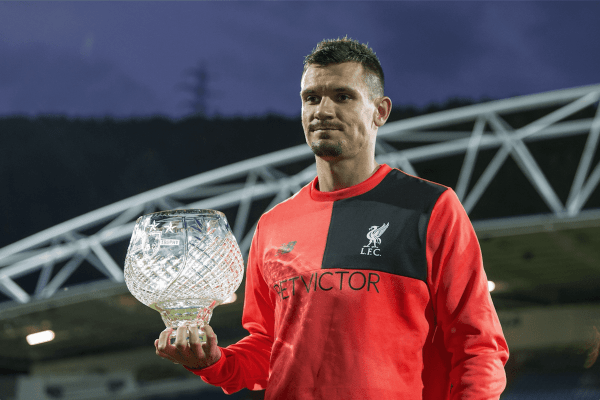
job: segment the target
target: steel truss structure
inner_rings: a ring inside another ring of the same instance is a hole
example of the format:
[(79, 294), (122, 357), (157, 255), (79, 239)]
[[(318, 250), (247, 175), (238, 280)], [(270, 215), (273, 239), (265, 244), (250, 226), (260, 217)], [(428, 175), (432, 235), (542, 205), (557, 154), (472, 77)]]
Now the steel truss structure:
[[(478, 104), (389, 123), (379, 129), (376, 153), (377, 160), (417, 176), (413, 163), (454, 155), (465, 154), (455, 189), (468, 213), (472, 210), (510, 155), (552, 212), (548, 216), (557, 220), (577, 217), (600, 182), (600, 164), (592, 165), (600, 133), (600, 110), (596, 110), (595, 118), (573, 119), (573, 115), (584, 108), (594, 106), (600, 98), (600, 84)], [(72, 219), (0, 249), (0, 291), (11, 299), (0, 304), (0, 310), (7, 310), (26, 303), (47, 301), (54, 296), (78, 267), (86, 260), (112, 282), (121, 286), (124, 279), (121, 260), (114, 260), (105, 247), (119, 241), (129, 241), (137, 216), (160, 210), (180, 208), (209, 208), (216, 209), (237, 208), (232, 226), (244, 255), (248, 252), (256, 222), (250, 220), (250, 208), (258, 201), (271, 200), (265, 211), (293, 194), (316, 176), (313, 152), (305, 145), (300, 145), (205, 172), (126, 199)], [(588, 135), (567, 200), (564, 205), (527, 147), (527, 141), (548, 140), (572, 135)], [(517, 130), (509, 125), (502, 115), (526, 110), (543, 109), (554, 107), (553, 111)], [(470, 184), (478, 154), (481, 150), (498, 148), (476, 183)], [(39, 272), (36, 289), (29, 293), (15, 282), (16, 278)], [(473, 130), (465, 132), (441, 131), (445, 127), (468, 122), (473, 123)], [(281, 170), (290, 164), (301, 165), (299, 173), (287, 174)], [(398, 150), (395, 144), (419, 141), (419, 146)]]

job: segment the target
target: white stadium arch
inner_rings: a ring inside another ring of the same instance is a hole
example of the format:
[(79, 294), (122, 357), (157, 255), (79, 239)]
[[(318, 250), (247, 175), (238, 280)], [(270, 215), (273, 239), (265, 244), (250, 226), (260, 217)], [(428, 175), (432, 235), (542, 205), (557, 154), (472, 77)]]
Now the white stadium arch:
[[(475, 221), (476, 229), (489, 229), (509, 224), (516, 228), (532, 229), (533, 225), (590, 219), (600, 220), (600, 211), (583, 209), (600, 182), (600, 163), (592, 166), (600, 133), (600, 110), (591, 118), (573, 119), (574, 115), (582, 109), (594, 106), (600, 98), (600, 84), (477, 104), (389, 123), (379, 130), (377, 146), (377, 160), (415, 175), (414, 163), (454, 155), (465, 154), (455, 188), (467, 212), (471, 211), (494, 180), (501, 167), (511, 156), (551, 212), (541, 218), (533, 217), (521, 223), (512, 221)], [(10, 299), (0, 303), (0, 311), (18, 308), (29, 303), (44, 303), (56, 297), (67, 280), (85, 260), (106, 277), (97, 283), (102, 287), (124, 286), (122, 260), (115, 260), (105, 248), (111, 244), (129, 240), (135, 220), (141, 215), (160, 210), (180, 208), (236, 208), (235, 219), (231, 224), (243, 253), (247, 255), (256, 221), (251, 220), (250, 207), (259, 200), (270, 200), (265, 210), (293, 194), (316, 175), (313, 154), (305, 144), (228, 165), (175, 182), (98, 209), (45, 230), (0, 249), (0, 291)], [(528, 148), (528, 142), (555, 139), (573, 135), (588, 135), (566, 202), (562, 202)], [(550, 107), (554, 110), (518, 129), (510, 126), (502, 116), (512, 113)], [(498, 149), (476, 182), (471, 182), (478, 153), (487, 149)], [(36, 289), (27, 291), (14, 281), (27, 274), (38, 274)], [(443, 131), (443, 127), (472, 122), (473, 129), (469, 131)], [(289, 164), (300, 165), (299, 171), (288, 175), (281, 170)], [(418, 141), (418, 146), (397, 150), (397, 144)]]

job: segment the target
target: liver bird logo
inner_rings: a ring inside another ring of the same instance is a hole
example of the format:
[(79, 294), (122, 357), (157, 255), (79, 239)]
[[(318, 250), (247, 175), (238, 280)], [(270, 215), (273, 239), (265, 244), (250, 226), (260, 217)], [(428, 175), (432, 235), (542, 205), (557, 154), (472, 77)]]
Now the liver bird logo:
[(381, 235), (386, 231), (389, 226), (389, 222), (387, 223), (386, 223), (381, 226), (372, 226), (369, 230), (369, 231), (366, 236), (369, 240), (367, 247), (376, 248), (381, 242)]

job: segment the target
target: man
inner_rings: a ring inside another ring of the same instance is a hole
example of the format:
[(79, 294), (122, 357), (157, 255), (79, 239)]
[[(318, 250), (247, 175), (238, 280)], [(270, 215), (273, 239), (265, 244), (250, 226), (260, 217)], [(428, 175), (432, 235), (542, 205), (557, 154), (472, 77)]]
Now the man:
[(506, 383), (504, 368), (509, 352), (488, 290), (478, 242), (466, 213), (452, 190), (377, 163), (374, 158), (377, 129), (385, 123), (392, 108), (391, 100), (383, 94), (384, 77), (379, 61), (370, 48), (348, 38), (323, 41), (306, 58), (301, 82), (302, 122), (306, 138), (315, 155), (318, 176), (303, 189), (262, 216), (256, 228), (248, 260), (243, 325), (251, 334), (228, 348), (218, 348), (215, 333), (206, 325), (207, 343), (198, 344), (198, 328), (190, 329), (188, 345), (186, 328), (179, 328), (174, 346), (169, 343), (170, 330), (163, 331), (155, 344), (158, 355), (181, 364), (210, 384), (220, 386), (228, 394), (246, 387), (252, 390), (266, 389), (266, 399), (498, 399)]

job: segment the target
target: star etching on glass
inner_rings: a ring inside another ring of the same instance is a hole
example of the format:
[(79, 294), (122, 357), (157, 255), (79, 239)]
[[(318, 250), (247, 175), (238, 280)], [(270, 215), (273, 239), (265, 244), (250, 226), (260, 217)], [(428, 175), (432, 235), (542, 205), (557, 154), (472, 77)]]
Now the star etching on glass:
[(149, 225), (150, 230), (148, 231), (153, 231), (157, 230), (158, 225), (156, 221), (153, 221), (151, 225)]
[(174, 228), (177, 226), (173, 224), (173, 221), (170, 221), (168, 225), (164, 226), (165, 227), (165, 231), (164, 232), (166, 233), (171, 232), (169, 233), (174, 233)]

